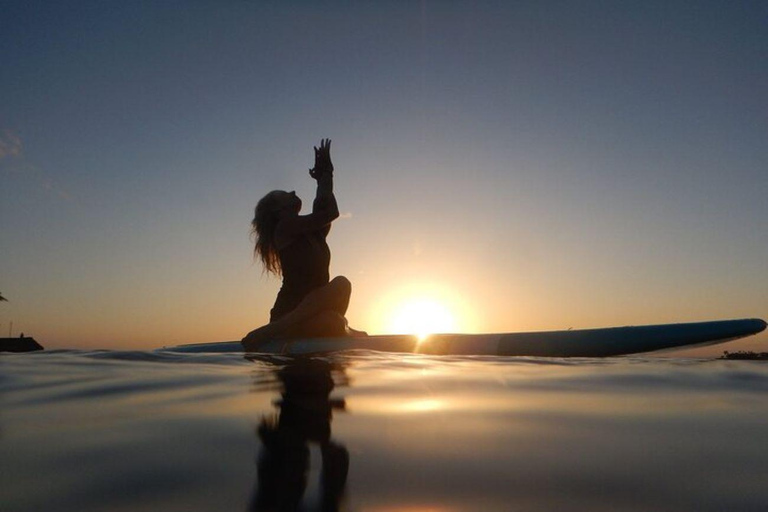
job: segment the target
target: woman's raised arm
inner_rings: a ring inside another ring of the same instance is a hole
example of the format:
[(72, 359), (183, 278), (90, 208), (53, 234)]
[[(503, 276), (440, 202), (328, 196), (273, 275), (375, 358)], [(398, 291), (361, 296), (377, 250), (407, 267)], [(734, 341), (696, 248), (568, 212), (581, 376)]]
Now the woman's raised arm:
[(316, 195), (313, 205), (313, 214), (328, 215), (334, 219), (339, 216), (339, 212), (337, 202), (333, 190), (333, 175), (334, 167), (331, 160), (330, 153), (331, 139), (321, 139), (320, 148), (314, 147), (315, 153), (315, 164), (313, 168), (309, 170), (310, 176), (317, 181), (317, 188)]

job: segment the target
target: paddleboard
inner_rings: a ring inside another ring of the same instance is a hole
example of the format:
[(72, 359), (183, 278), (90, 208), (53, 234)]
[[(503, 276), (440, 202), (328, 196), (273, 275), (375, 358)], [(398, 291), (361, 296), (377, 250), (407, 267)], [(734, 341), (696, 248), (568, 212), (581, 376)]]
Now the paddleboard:
[[(258, 352), (268, 354), (301, 355), (321, 354), (352, 350), (365, 350), (442, 355), (484, 355), (507, 356), (570, 357), (604, 357), (648, 352), (660, 350), (721, 343), (759, 333), (766, 328), (766, 322), (760, 319), (739, 319), (718, 321), (558, 331), (491, 334), (433, 334), (421, 340), (415, 335), (379, 335), (364, 337), (321, 338), (274, 340), (261, 345)], [(163, 348), (164, 351), (195, 353), (245, 352), (239, 341), (191, 344)]]

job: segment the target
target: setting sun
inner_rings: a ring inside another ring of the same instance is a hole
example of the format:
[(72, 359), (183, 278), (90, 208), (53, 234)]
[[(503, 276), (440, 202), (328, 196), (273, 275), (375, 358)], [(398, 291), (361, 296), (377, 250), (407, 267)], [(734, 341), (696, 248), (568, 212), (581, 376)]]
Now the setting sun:
[(415, 334), (422, 339), (433, 333), (448, 333), (456, 331), (456, 319), (446, 306), (434, 300), (428, 299), (411, 299), (400, 304), (393, 313), (390, 328), (391, 332)]
[(426, 282), (413, 282), (393, 287), (380, 295), (369, 311), (365, 323), (370, 326), (370, 332), (381, 334), (415, 334), (423, 340), (430, 334), (447, 333), (466, 333), (476, 331), (478, 323), (472, 308), (468, 303), (467, 297), (458, 290), (447, 286), (442, 283)]

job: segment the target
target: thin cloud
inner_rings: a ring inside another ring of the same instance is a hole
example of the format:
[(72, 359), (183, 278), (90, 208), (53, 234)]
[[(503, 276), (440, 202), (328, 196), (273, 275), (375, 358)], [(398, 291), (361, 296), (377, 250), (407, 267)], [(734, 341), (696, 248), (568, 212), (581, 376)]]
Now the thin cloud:
[(0, 132), (0, 164), (1, 162), (0, 171), (21, 175), (36, 182), (38, 186), (47, 192), (71, 203), (74, 199), (70, 193), (59, 186), (50, 178), (40, 171), (38, 167), (28, 162), (24, 153), (24, 147), (22, 139), (10, 129), (3, 129)]
[(43, 188), (49, 192), (69, 202), (73, 201), (72, 195), (68, 192), (55, 185), (49, 178), (41, 177), (40, 176), (39, 181)]
[(7, 128), (0, 133), (0, 160), (7, 158), (17, 158), (22, 156), (23, 150), (23, 145), (20, 137)]

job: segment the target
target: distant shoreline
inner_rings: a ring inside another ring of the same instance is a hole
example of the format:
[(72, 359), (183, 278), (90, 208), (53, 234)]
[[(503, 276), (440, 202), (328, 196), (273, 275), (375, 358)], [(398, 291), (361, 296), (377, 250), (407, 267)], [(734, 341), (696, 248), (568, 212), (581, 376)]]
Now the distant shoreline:
[(0, 352), (28, 352), (44, 350), (44, 347), (37, 342), (33, 337), (21, 337), (7, 338), (0, 338)]
[(741, 351), (736, 352), (732, 352), (724, 351), (723, 355), (718, 359), (729, 360), (764, 360), (768, 361), (768, 352)]

